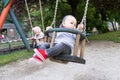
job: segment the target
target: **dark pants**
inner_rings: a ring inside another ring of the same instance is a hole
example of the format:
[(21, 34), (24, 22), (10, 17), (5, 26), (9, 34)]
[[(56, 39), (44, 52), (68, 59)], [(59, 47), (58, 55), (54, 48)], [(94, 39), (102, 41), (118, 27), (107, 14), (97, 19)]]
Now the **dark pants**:
[(48, 47), (50, 47), (50, 43), (46, 43), (42, 44), (37, 48), (41, 49), (45, 49), (47, 53), (48, 57), (56, 56), (60, 54), (71, 54), (71, 48), (65, 44), (63, 43), (57, 44), (53, 44), (55, 45), (51, 48)]

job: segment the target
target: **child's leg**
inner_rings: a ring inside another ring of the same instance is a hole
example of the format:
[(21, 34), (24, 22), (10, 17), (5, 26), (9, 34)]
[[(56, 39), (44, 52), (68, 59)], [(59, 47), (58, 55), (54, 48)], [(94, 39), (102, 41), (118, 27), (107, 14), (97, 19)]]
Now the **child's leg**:
[(41, 60), (44, 61), (49, 57), (56, 56), (62, 53), (67, 53), (67, 54), (71, 53), (71, 48), (68, 46), (62, 43), (60, 44), (56, 44), (53, 48), (45, 49), (46, 50), (42, 49), (36, 49), (38, 48), (34, 49), (34, 51)]
[(48, 55), (48, 57), (56, 56), (62, 53), (65, 54), (71, 54), (71, 48), (65, 44), (63, 43), (59, 43), (61, 44), (55, 44), (54, 47), (47, 49), (46, 50), (46, 51)]
[(50, 43), (46, 43), (48, 42), (44, 43), (38, 46), (39, 49), (46, 49), (50, 47)]

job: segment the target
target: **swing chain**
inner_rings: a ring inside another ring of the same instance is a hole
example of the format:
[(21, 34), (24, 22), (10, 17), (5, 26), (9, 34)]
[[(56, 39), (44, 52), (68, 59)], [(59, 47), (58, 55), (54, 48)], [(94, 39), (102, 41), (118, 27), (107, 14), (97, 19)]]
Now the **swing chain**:
[[(84, 24), (84, 28), (85, 27), (83, 31), (83, 33), (86, 33), (86, 17), (88, 8), (89, 0), (86, 0), (86, 3), (84, 13), (83, 17), (80, 23), (80, 24)], [(89, 41), (87, 37), (86, 38), (86, 39), (89, 44)]]
[(39, 5), (41, 14), (41, 18), (43, 30), (43, 33), (45, 29), (44, 28), (44, 22), (42, 9), (41, 0), (39, 0)]
[(29, 10), (28, 5), (26, 0), (25, 1), (26, 6), (28, 14), (28, 16), (30, 21), (31, 29), (33, 27), (32, 24), (32, 20), (31, 19)]
[(55, 8), (54, 17), (52, 22), (50, 26), (53, 26), (53, 24), (55, 29), (56, 24), (55, 26), (56, 21), (56, 17), (58, 6), (58, 0), (56, 0), (56, 4)]
[(84, 32), (86, 29), (86, 17), (88, 8), (89, 0), (86, 0), (86, 4), (83, 17), (80, 23), (80, 24), (84, 24), (84, 27), (85, 25)]
[[(30, 23), (31, 28), (33, 28), (32, 22), (29, 10), (28, 5), (26, 0), (25, 0), (25, 4), (27, 9), (28, 16)], [(33, 36), (33, 32), (32, 30), (32, 34)]]

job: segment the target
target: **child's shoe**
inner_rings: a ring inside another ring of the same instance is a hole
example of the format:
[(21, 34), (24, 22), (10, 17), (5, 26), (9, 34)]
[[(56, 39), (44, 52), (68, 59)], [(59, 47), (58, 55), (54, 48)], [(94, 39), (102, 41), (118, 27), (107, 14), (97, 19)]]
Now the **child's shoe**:
[(36, 65), (42, 64), (43, 62), (35, 53), (32, 58), (29, 59), (29, 62)]
[(45, 61), (47, 58), (48, 57), (45, 50), (41, 49), (39, 49), (35, 48), (34, 51), (37, 56), (43, 61)]

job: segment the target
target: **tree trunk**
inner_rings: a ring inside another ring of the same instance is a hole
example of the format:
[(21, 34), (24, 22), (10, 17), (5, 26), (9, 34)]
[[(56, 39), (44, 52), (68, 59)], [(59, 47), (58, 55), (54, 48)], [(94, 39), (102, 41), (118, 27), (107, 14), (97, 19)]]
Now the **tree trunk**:
[(106, 21), (107, 20), (106, 11), (103, 9), (101, 9), (100, 12), (102, 17), (101, 18), (102, 21)]
[(77, 6), (79, 2), (79, 0), (68, 0), (68, 2), (71, 7), (72, 11), (72, 15), (76, 17), (77, 10)]

